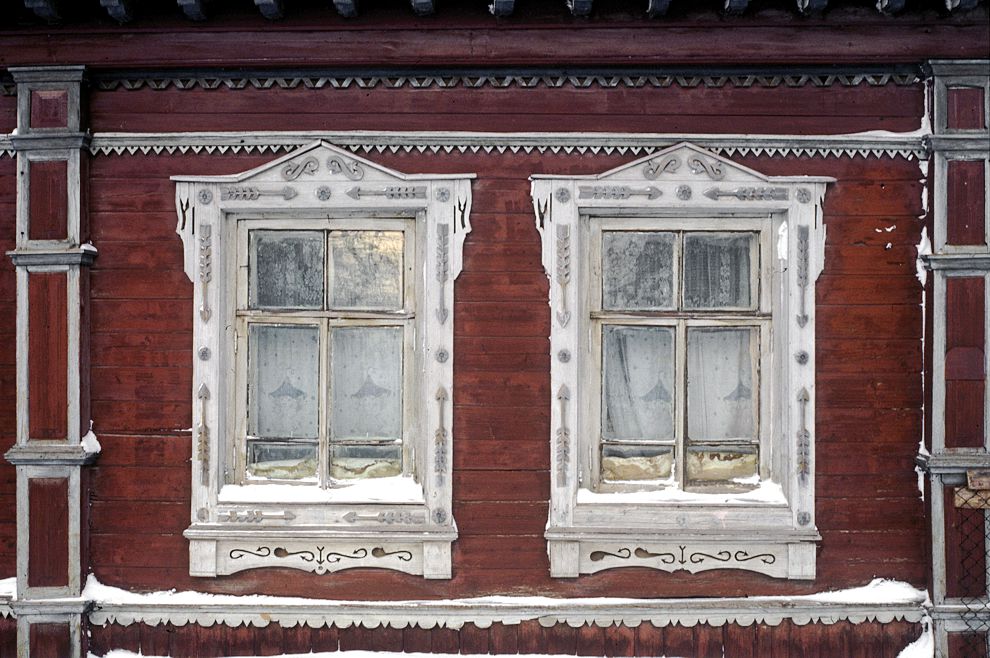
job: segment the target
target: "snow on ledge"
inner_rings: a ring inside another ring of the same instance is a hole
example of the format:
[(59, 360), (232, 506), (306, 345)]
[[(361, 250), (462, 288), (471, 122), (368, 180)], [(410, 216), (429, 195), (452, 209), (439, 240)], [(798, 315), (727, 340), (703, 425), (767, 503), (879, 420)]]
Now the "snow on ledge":
[[(268, 658), (436, 658), (436, 654), (383, 652), (373, 651), (335, 651), (333, 652), (323, 652), (299, 654), (280, 654)], [(135, 653), (125, 650), (113, 650), (101, 656), (89, 652), (88, 658), (169, 658), (162, 656), (151, 656), (139, 653)], [(517, 658), (573, 658), (573, 655), (551, 654), (512, 654)], [(492, 654), (460, 654), (457, 658), (490, 658)], [(252, 656), (240, 656), (232, 658), (255, 658)], [(677, 658), (673, 656), (668, 657), (661, 656), (657, 658)]]
[(170, 623), (180, 626), (191, 623), (207, 626), (217, 624), (267, 626), (271, 621), (289, 627), (304, 624), (316, 628), (331, 624), (344, 628), (352, 625), (432, 628), (436, 626), (457, 629), (469, 622), (485, 629), (494, 623), (513, 624), (535, 619), (547, 627), (562, 623), (575, 627), (587, 624), (636, 626), (647, 620), (655, 626), (735, 623), (746, 626), (756, 623), (777, 625), (787, 618), (797, 624), (876, 621), (884, 624), (896, 620), (921, 621), (926, 617), (927, 593), (903, 582), (878, 579), (863, 587), (798, 596), (766, 596), (727, 598), (659, 599), (601, 598), (567, 598), (496, 596), (443, 600), (357, 601), (314, 599), (260, 595), (222, 595), (193, 591), (136, 593), (101, 584), (93, 575), (89, 577), (82, 597), (96, 603), (89, 619), (95, 624)]
[(692, 493), (673, 487), (657, 490), (601, 493), (582, 488), (577, 491), (577, 504), (604, 504), (655, 503), (659, 504), (670, 503), (696, 505), (747, 505), (751, 504), (770, 505), (786, 505), (787, 501), (779, 484), (771, 480), (762, 480), (758, 487), (750, 491), (736, 494)]
[(12, 613), (10, 606), (10, 602), (16, 599), (16, 577), (8, 577), (10, 578), (0, 579), (0, 617), (9, 617)]
[(417, 484), (411, 476), (393, 477), (359, 481), (348, 486), (331, 489), (323, 489), (313, 486), (304, 486), (285, 484), (225, 485), (219, 493), (218, 502), (222, 504), (249, 503), (334, 503), (357, 502), (424, 503), (422, 484)]

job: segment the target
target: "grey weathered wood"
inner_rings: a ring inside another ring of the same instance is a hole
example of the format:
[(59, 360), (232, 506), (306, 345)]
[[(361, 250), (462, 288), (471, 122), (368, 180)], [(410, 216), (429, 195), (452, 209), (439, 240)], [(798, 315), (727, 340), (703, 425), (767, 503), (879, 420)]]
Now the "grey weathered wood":
[(283, 5), (282, 0), (254, 0), (256, 5), (263, 16), (268, 19), (275, 20), (283, 18)]
[(894, 14), (902, 11), (905, 5), (905, 0), (878, 0), (877, 5), (877, 9), (883, 14)]
[(493, 0), (491, 7), (492, 13), (497, 17), (506, 17), (512, 15), (514, 8), (515, 0)]
[(340, 16), (349, 18), (358, 16), (358, 4), (357, 0), (333, 0), (334, 7)]
[(648, 0), (647, 15), (653, 17), (665, 16), (669, 8), (671, 0)]
[(813, 14), (822, 12), (827, 8), (828, 0), (797, 0), (797, 8), (800, 13), (805, 14)]
[(945, 0), (946, 9), (951, 12), (958, 10), (963, 11), (973, 9), (979, 4), (979, 0)]
[(133, 18), (133, 9), (130, 0), (100, 0), (101, 5), (106, 9), (108, 14), (115, 20), (121, 23), (130, 22)]
[(49, 21), (60, 20), (60, 15), (55, 0), (25, 0), (24, 3), (26, 8), (34, 12), (39, 17)]
[(747, 8), (750, 0), (725, 0), (724, 10), (725, 14), (734, 16), (743, 14)]
[(593, 4), (593, 0), (569, 0), (568, 4), (573, 16), (588, 16), (591, 12)]
[(422, 16), (432, 15), (435, 11), (435, 4), (433, 0), (410, 0), (411, 7), (415, 14)]
[(177, 0), (178, 5), (189, 19), (197, 21), (201, 21), (206, 20), (207, 17), (204, 8), (204, 0)]

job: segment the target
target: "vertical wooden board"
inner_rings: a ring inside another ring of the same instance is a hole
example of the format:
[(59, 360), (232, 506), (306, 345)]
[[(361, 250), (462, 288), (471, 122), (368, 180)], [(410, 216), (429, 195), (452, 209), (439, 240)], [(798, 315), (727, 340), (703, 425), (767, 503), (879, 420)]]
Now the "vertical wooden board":
[(28, 359), (29, 435), (31, 439), (50, 440), (67, 439), (67, 385), (68, 363), (67, 288), (67, 273), (31, 273), (28, 278), (28, 322), (29, 326), (28, 347)]
[(544, 630), (536, 620), (522, 621), (518, 626), (518, 653), (531, 654), (546, 653), (546, 649), (547, 645)]
[(774, 627), (763, 623), (755, 625), (756, 638), (755, 643), (756, 651), (756, 655), (762, 658), (774, 658), (778, 655), (785, 655), (781, 649), (777, 649), (774, 644), (774, 635), (773, 633)]
[(403, 651), (409, 653), (430, 653), (431, 649), (431, 631), (415, 626), (407, 626), (403, 631)]
[(699, 623), (692, 627), (694, 637), (695, 651), (694, 655), (698, 658), (721, 658), (724, 656), (731, 656), (727, 652), (724, 635), (725, 627), (721, 626), (714, 627), (703, 623)]
[(112, 624), (107, 627), (110, 634), (110, 648), (129, 651), (136, 653), (140, 651), (141, 642), (140, 635), (140, 625), (136, 624), (124, 625), (116, 624)]
[(605, 652), (604, 629), (594, 624), (585, 624), (577, 629), (576, 654), (582, 656), (604, 656)]
[[(88, 635), (88, 646), (87, 651), (93, 654), (101, 656), (106, 654), (113, 648), (111, 644), (111, 625), (107, 624), (105, 625), (87, 624), (85, 633)], [(4, 656), (11, 655), (15, 655), (16, 652), (12, 650), (13, 644), (9, 647), (5, 646), (6, 635), (7, 631), (4, 624), (5, 619), (0, 619), (0, 655)], [(12, 631), (16, 636), (16, 627)]]
[(781, 656), (785, 657), (793, 655), (792, 652), (793, 646), (791, 633), (794, 626), (790, 620), (785, 619), (779, 624), (771, 628), (771, 635), (774, 654), (774, 658)]
[(945, 426), (946, 447), (982, 447), (984, 441), (985, 409), (985, 323), (986, 319), (985, 282), (984, 277), (949, 277), (946, 281)]
[(664, 628), (665, 650), (665, 654), (669, 656), (695, 656), (695, 650), (694, 631), (692, 627), (686, 627), (679, 624), (672, 624)]
[(854, 626), (853, 636), (850, 653), (850, 658), (873, 658), (882, 654), (883, 648), (883, 638), (882, 625), (875, 622), (865, 622)]
[(28, 481), (29, 514), (30, 520), (28, 538), (29, 545), (28, 568), (28, 586), (33, 587), (63, 587), (68, 585), (69, 549), (68, 478), (35, 478)]
[(63, 128), (68, 126), (68, 90), (62, 89), (60, 90), (31, 90), (30, 95), (30, 128)]
[(724, 654), (726, 658), (761, 658), (756, 649), (757, 639), (757, 625), (741, 626), (737, 624), (727, 624), (723, 627), (724, 647)]
[(353, 624), (345, 628), (338, 628), (339, 648), (340, 651), (355, 651), (368, 650), (372, 631), (358, 624)]
[(920, 636), (922, 629), (921, 624), (902, 621), (895, 621), (883, 625), (884, 641), (883, 653), (882, 654), (883, 658), (897, 658), (903, 649), (908, 645), (915, 641)]
[(155, 625), (143, 624), (139, 624), (140, 631), (141, 653), (150, 656), (172, 656), (171, 640), (175, 629), (171, 624), (159, 624)]
[(947, 163), (946, 186), (946, 243), (952, 245), (986, 245), (985, 224), (986, 198), (985, 175), (985, 162), (981, 160), (951, 160)]
[(226, 628), (226, 647), (227, 655), (242, 656), (247, 656), (254, 652), (254, 628), (245, 624)]
[(37, 623), (30, 625), (29, 637), (30, 649), (30, 657), (35, 658), (65, 658), (71, 655), (70, 651), (71, 639), (69, 623)]
[(823, 626), (824, 639), (823, 646), (823, 653), (829, 656), (851, 656), (852, 634), (851, 624), (845, 621), (839, 621), (835, 623)]
[(983, 510), (957, 508), (954, 503), (954, 487), (945, 487), (944, 492), (946, 584), (946, 592), (948, 597), (983, 596), (986, 590), (985, 567), (985, 518)]
[(481, 628), (473, 624), (467, 623), (459, 630), (459, 645), (461, 653), (474, 654), (485, 654), (489, 653), (489, 629)]
[(283, 627), (283, 649), (285, 653), (307, 653), (311, 651), (312, 647), (312, 634), (310, 628), (304, 624), (299, 624), (289, 627)]
[(460, 650), (458, 631), (448, 628), (435, 627), (431, 632), (431, 645), (433, 653), (458, 653)]
[(178, 628), (173, 645), (173, 658), (178, 658), (184, 655), (190, 658), (196, 658), (201, 655), (217, 651), (226, 651), (226, 627), (221, 623), (216, 623), (211, 626), (201, 626), (188, 624)]
[(312, 651), (316, 652), (323, 651), (335, 651), (339, 650), (339, 640), (338, 629), (334, 626), (329, 625), (311, 629)]
[(632, 656), (636, 655), (635, 637), (636, 639), (635, 629), (622, 625), (615, 624), (604, 628), (604, 632), (605, 656)]
[(63, 160), (54, 161), (32, 161), (29, 165), (30, 190), (29, 195), (29, 224), (28, 237), (32, 240), (67, 240), (68, 198), (68, 162)]
[[(658, 656), (663, 654), (664, 645), (663, 629), (652, 624), (651, 622), (644, 620), (636, 629), (636, 647), (637, 655), (642, 656)], [(602, 655), (600, 653), (591, 655)]]
[(547, 652), (551, 654), (572, 655), (576, 654), (578, 633), (576, 628), (571, 627), (565, 623), (559, 623), (551, 627), (545, 629), (545, 633), (547, 641)]
[[(490, 649), (492, 653), (498, 655), (518, 653), (518, 625), (512, 625), (496, 623), (492, 625), (489, 631)], [(407, 648), (407, 652), (412, 650)]]
[(283, 631), (280, 625), (275, 622), (270, 622), (267, 626), (261, 627), (257, 627), (254, 634), (255, 638), (255, 654), (259, 656), (274, 656), (284, 653), (283, 646)]
[(948, 654), (949, 658), (987, 658), (986, 646), (987, 642), (986, 635), (982, 633), (948, 633)]
[(794, 625), (791, 636), (795, 649), (802, 658), (833, 658), (822, 650), (822, 645), (824, 641), (824, 634), (822, 626), (814, 622), (801, 626)]
[(370, 651), (395, 652), (401, 652), (403, 649), (403, 636), (402, 629), (394, 628), (390, 626), (383, 625), (373, 629), (369, 629), (368, 641), (366, 649)]
[(949, 129), (960, 130), (981, 130), (986, 128), (986, 118), (984, 112), (984, 93), (982, 88), (976, 87), (950, 87), (946, 88), (946, 124)]

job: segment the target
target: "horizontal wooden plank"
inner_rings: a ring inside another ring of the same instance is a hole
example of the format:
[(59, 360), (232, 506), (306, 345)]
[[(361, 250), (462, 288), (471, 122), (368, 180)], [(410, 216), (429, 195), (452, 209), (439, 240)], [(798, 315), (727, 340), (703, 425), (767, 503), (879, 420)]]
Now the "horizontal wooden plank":
[(491, 404), (517, 407), (538, 406), (546, 406), (549, 400), (549, 372), (466, 371), (456, 374), (454, 384), (459, 405), (482, 405)]
[(91, 392), (92, 400), (97, 401), (151, 400), (170, 402), (186, 401), (190, 399), (192, 388), (192, 370), (188, 367), (179, 368), (159, 367), (132, 368), (118, 367), (106, 368), (94, 367), (92, 371)]
[(97, 431), (107, 431), (117, 433), (149, 433), (172, 434), (188, 429), (191, 425), (191, 394), (188, 399), (177, 402), (170, 402), (158, 400), (92, 400), (92, 415), (97, 424)]
[[(463, 468), (456, 468), (453, 475), (453, 483), (454, 499), (462, 501), (540, 501), (549, 499), (549, 473), (546, 469), (541, 471), (507, 470), (496, 471), (490, 470), (467, 470)], [(477, 449), (475, 444), (467, 444), (462, 449), (473, 452)], [(512, 452), (510, 449), (502, 452)]]
[(467, 335), (492, 337), (501, 336), (549, 336), (550, 328), (550, 311), (547, 302), (534, 301), (509, 303), (499, 302), (454, 302), (455, 316), (454, 335), (458, 337)]
[(888, 408), (920, 408), (923, 403), (923, 393), (920, 378), (906, 378), (884, 373), (846, 374), (823, 374), (817, 376), (817, 406), (823, 407), (860, 408), (865, 407)]
[(816, 284), (816, 299), (819, 304), (851, 306), (856, 305), (920, 305), (922, 288), (915, 275), (905, 273), (880, 277), (876, 276), (835, 273), (822, 273)]
[(176, 460), (175, 465), (161, 466), (141, 466), (125, 467), (114, 465), (107, 466), (99, 465), (90, 471), (90, 494), (93, 500), (118, 500), (172, 501), (183, 495), (179, 492), (187, 492), (191, 490), (191, 470), (187, 463), (188, 455), (186, 460)]
[(509, 107), (516, 112), (530, 114), (567, 114), (580, 113), (605, 115), (629, 113), (692, 116), (712, 115), (724, 117), (768, 114), (790, 117), (808, 115), (917, 117), (923, 114), (923, 90), (919, 87), (765, 87), (761, 86), (716, 88), (702, 86), (678, 89), (676, 94), (667, 89), (651, 87), (605, 89), (600, 87), (575, 88), (570, 86), (543, 89), (537, 95), (526, 89), (481, 87), (369, 89), (355, 87), (311, 89), (303, 86), (277, 92), (249, 87), (242, 89), (221, 88), (158, 91), (147, 88), (133, 91), (102, 91), (91, 94), (90, 113), (94, 127), (123, 114), (201, 114), (206, 106), (215, 114), (277, 115), (318, 114), (361, 114), (379, 112), (383, 98), (387, 100), (389, 110), (397, 114), (452, 113), (499, 114)]
[[(865, 371), (897, 373), (907, 376), (922, 372), (922, 345), (919, 337), (897, 338), (879, 338), (833, 339), (830, 333), (828, 338), (819, 338), (816, 343), (816, 365), (818, 373), (861, 372)], [(833, 312), (836, 318), (844, 311), (848, 311), (848, 307), (818, 307), (828, 309), (830, 316)], [(921, 320), (920, 315), (916, 319), (920, 328)], [(876, 322), (875, 318), (870, 318), (870, 322)], [(878, 331), (874, 336), (884, 334)]]
[[(922, 311), (920, 305), (855, 305), (851, 306), (818, 304), (817, 310), (816, 326), (822, 337), (835, 338), (865, 338), (888, 337), (892, 339), (907, 338), (920, 339), (922, 335)], [(920, 372), (920, 363), (911, 366)]]
[(509, 444), (492, 441), (471, 441), (471, 434), (455, 434), (454, 457), (453, 461), (455, 471), (461, 470), (466, 471), (474, 470), (489, 473), (493, 471), (546, 471), (549, 467), (549, 445), (548, 436), (537, 436), (529, 435), (533, 440), (522, 440), (521, 436)]
[(102, 449), (99, 461), (100, 467), (136, 466), (172, 468), (190, 459), (191, 441), (189, 434), (181, 435), (142, 436), (116, 434), (100, 432), (99, 437)]

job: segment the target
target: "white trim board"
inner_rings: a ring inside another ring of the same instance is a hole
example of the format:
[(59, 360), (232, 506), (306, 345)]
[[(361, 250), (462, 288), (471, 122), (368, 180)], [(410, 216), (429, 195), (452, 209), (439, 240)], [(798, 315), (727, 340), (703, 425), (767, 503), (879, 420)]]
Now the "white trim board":
[[(574, 133), (560, 132), (514, 133), (477, 132), (331, 131), (304, 132), (282, 131), (163, 133), (95, 133), (89, 146), (90, 154), (98, 156), (143, 154), (204, 153), (275, 153), (291, 150), (320, 139), (355, 152), (541, 153), (645, 155), (687, 140), (725, 156), (745, 155), (843, 157), (902, 157), (908, 159), (927, 159), (926, 132), (920, 130), (908, 133), (880, 131), (842, 135), (768, 135), (625, 133)], [(12, 156), (15, 152), (10, 135), (0, 135), (0, 155)]]
[(803, 596), (767, 596), (763, 597), (656, 599), (514, 597), (502, 596), (434, 601), (345, 601), (263, 596), (241, 596), (169, 591), (140, 594), (102, 585), (91, 575), (83, 596), (96, 603), (89, 615), (92, 624), (170, 623), (180, 626), (191, 623), (208, 626), (220, 623), (233, 627), (242, 624), (263, 627), (272, 622), (291, 627), (302, 623), (317, 628), (325, 625), (403, 628), (409, 626), (459, 628), (468, 622), (485, 629), (495, 622), (510, 625), (534, 619), (547, 628), (562, 623), (575, 627), (591, 623), (601, 627), (621, 624), (632, 627), (647, 621), (656, 626), (736, 623), (745, 626), (756, 623), (776, 625), (787, 619), (797, 624), (876, 621), (884, 624), (898, 619), (917, 623), (927, 616), (928, 594), (906, 583), (878, 579), (863, 587)]

